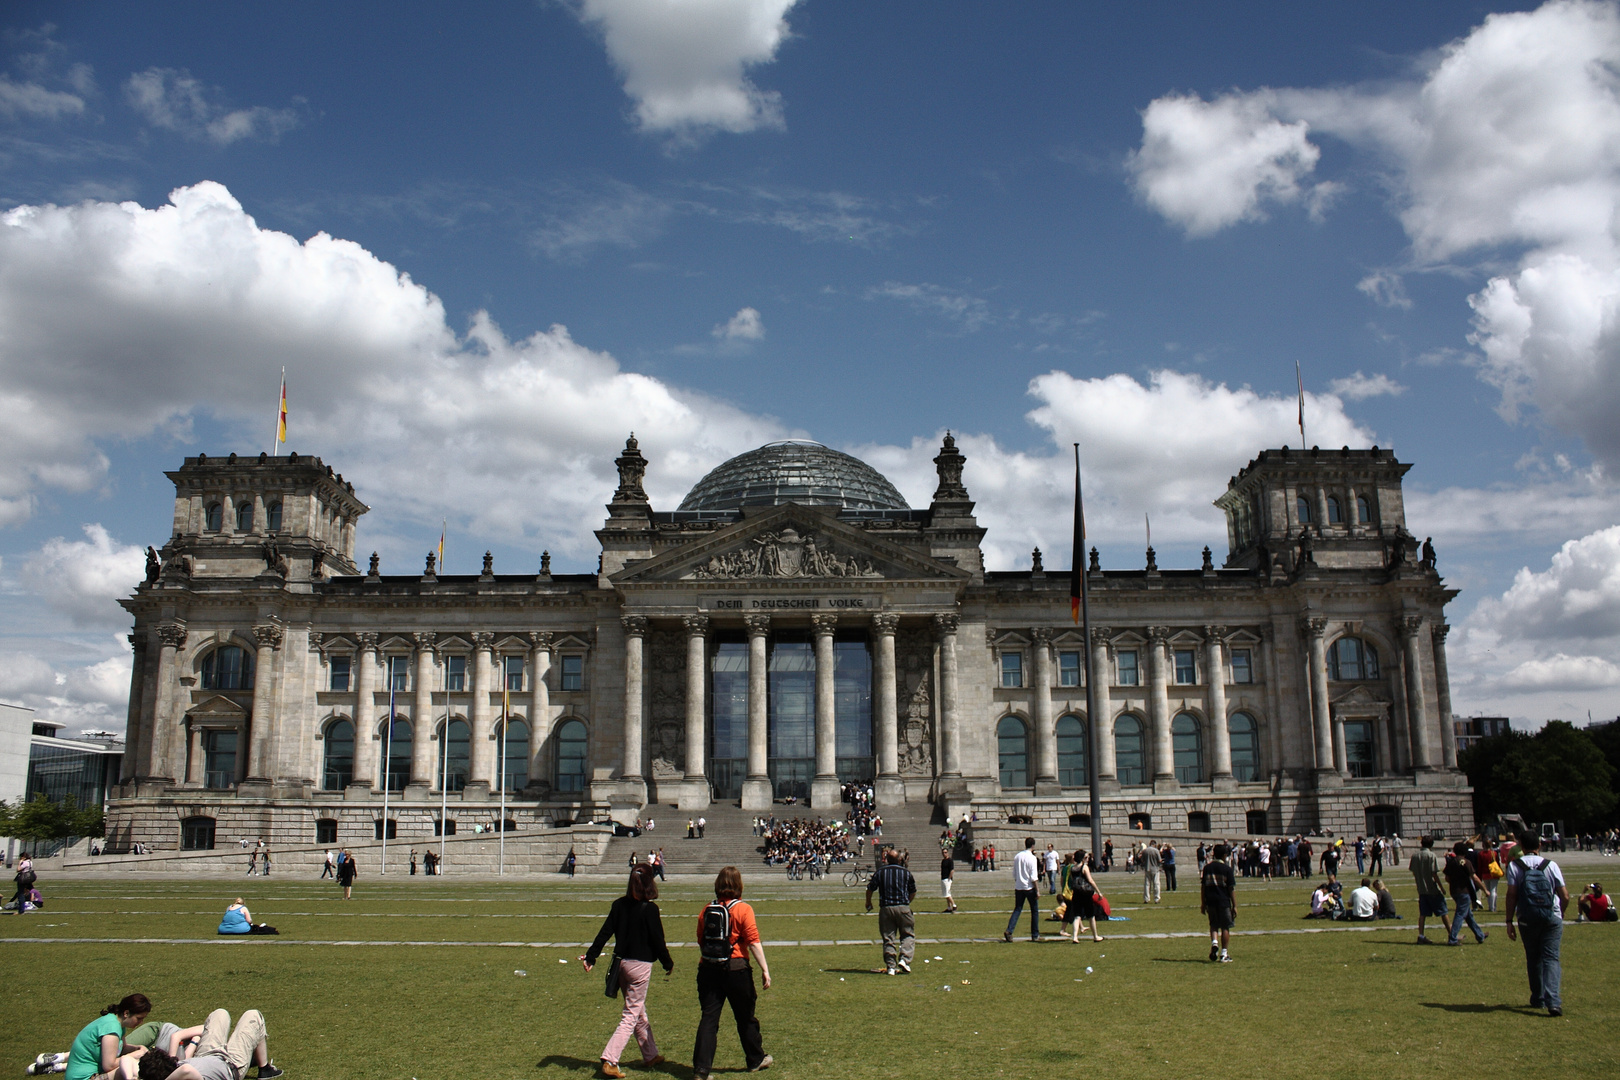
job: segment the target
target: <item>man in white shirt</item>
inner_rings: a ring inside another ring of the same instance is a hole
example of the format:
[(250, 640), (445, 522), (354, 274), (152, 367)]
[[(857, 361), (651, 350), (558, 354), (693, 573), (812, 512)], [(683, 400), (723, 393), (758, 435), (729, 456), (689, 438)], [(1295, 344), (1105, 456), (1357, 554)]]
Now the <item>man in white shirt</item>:
[(1505, 909), (1507, 933), (1510, 940), (1521, 939), (1525, 949), (1532, 1008), (1545, 1007), (1550, 1016), (1561, 1016), (1561, 941), (1564, 915), (1569, 903), (1568, 889), (1558, 864), (1540, 855), (1541, 837), (1532, 831), (1518, 836), (1521, 853), (1506, 866), (1507, 895)]
[(1161, 903), (1160, 875), (1162, 863), (1159, 850), (1152, 842), (1145, 844), (1139, 859), (1143, 868), (1143, 903)]
[(1034, 852), (1035, 840), (1031, 837), (1025, 840), (1024, 849), (1015, 856), (1013, 866), (1015, 894), (1015, 907), (1004, 935), (1004, 941), (1011, 942), (1023, 908), (1027, 901), (1031, 914), (1031, 941), (1039, 941), (1038, 882), (1041, 875), (1038, 861)]
[(1359, 887), (1350, 893), (1350, 919), (1358, 921), (1363, 920), (1372, 920), (1376, 917), (1378, 906), (1378, 895), (1371, 887), (1370, 879), (1363, 877)]
[(1059, 860), (1053, 844), (1049, 844), (1044, 855), (1044, 869), (1048, 884), (1048, 894), (1055, 894), (1057, 890), (1057, 876)]

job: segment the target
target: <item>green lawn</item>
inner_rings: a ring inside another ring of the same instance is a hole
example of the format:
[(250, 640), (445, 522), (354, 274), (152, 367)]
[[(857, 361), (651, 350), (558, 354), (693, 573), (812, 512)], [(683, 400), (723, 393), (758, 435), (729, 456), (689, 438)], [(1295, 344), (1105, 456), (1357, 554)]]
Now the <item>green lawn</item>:
[[(1092, 1077), (1421, 1077), (1473, 1067), (1525, 1077), (1614, 1075), (1620, 1053), (1612, 1033), (1620, 1016), (1620, 925), (1566, 929), (1563, 1019), (1528, 1010), (1522, 950), (1506, 939), (1499, 914), (1486, 916), (1491, 938), (1483, 947), (1419, 947), (1410, 924), (1304, 934), (1238, 935), (1231, 965), (1210, 965), (1195, 891), (1184, 888), (1153, 910), (1139, 910), (1139, 879), (1114, 873), (1102, 885), (1129, 921), (1107, 924), (1105, 944), (1027, 943), (1027, 913), (1017, 942), (919, 944), (917, 972), (908, 978), (872, 974), (881, 957), (876, 945), (782, 945), (768, 952), (776, 985), (759, 1004), (766, 1044), (780, 1077), (1085, 1074)], [(348, 904), (329, 882), (282, 878), (203, 882), (97, 879), (45, 882), (48, 911), (0, 918), (0, 1070), (16, 1075), (41, 1050), (63, 1049), (100, 1007), (134, 990), (157, 1002), (156, 1018), (195, 1024), (212, 1007), (266, 1012), (274, 1058), (294, 1076), (316, 1078), (587, 1077), (619, 1012), (600, 992), (600, 973), (581, 972), (577, 946), (531, 944), (589, 941), (617, 887), (610, 879), (515, 883), (393, 877), (362, 881)], [(761, 873), (748, 882), (767, 942), (874, 939), (875, 917), (862, 915), (860, 891)], [(1009, 904), (1003, 875), (959, 877), (960, 915), (940, 916), (936, 882), (926, 879), (917, 907), (922, 938), (1000, 938)], [(655, 975), (649, 1009), (670, 1076), (687, 1078), (695, 1023), (694, 948), (681, 948), (671, 980)], [(1304, 886), (1240, 882), (1239, 931), (1302, 930)], [(211, 939), (223, 905), (239, 892), (283, 937), (222, 943), (22, 942), (17, 937)], [(690, 939), (707, 886), (694, 880), (666, 883), (662, 904), (672, 940)], [(741, 1053), (726, 1015), (716, 1070), (741, 1070)], [(1416, 915), (1409, 875), (1390, 876), (1404, 915)], [(1194, 937), (1128, 937), (1188, 932)]]

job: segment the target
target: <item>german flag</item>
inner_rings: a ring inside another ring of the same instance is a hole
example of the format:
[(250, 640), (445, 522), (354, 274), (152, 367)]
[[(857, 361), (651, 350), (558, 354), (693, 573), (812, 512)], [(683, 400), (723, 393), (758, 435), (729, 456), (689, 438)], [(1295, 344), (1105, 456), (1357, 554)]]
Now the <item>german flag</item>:
[(1081, 575), (1085, 572), (1085, 533), (1078, 447), (1078, 442), (1074, 445), (1075, 459), (1075, 493), (1071, 566), (1071, 616), (1074, 623), (1079, 624), (1081, 617), (1081, 593), (1083, 580)]

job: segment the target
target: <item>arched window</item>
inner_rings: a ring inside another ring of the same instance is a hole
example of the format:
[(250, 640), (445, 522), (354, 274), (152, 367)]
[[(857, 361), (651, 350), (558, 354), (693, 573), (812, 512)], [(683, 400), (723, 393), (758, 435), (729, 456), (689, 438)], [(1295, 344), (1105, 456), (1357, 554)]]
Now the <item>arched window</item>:
[(1329, 677), (1336, 681), (1370, 680), (1379, 678), (1379, 668), (1376, 650), (1371, 643), (1352, 637), (1343, 637), (1335, 641), (1329, 652)]
[(997, 729), (1000, 784), (1003, 789), (1028, 787), (1028, 729), (1017, 716), (1007, 715), (998, 722)]
[(1234, 779), (1241, 782), (1259, 780), (1259, 752), (1257, 723), (1249, 713), (1236, 712), (1228, 720), (1232, 771)]
[(208, 532), (221, 532), (223, 527), (223, 506), (216, 502), (207, 505), (204, 510), (204, 529)]
[[(505, 763), (498, 769), (498, 776), (504, 778), (504, 788), (507, 792), (522, 791), (528, 784), (528, 751), (530, 738), (528, 725), (523, 720), (513, 719), (507, 726), (504, 744)], [(496, 729), (497, 753), (500, 754), (501, 730), (498, 724)]]
[(1312, 521), (1312, 517), (1310, 501), (1305, 495), (1299, 495), (1296, 500), (1298, 520), (1300, 524), (1308, 524)]
[(1182, 783), (1200, 783), (1204, 778), (1202, 765), (1201, 734), (1197, 719), (1189, 713), (1179, 713), (1172, 722), (1171, 729), (1173, 752), (1174, 772), (1177, 780)]
[(1343, 518), (1340, 501), (1336, 496), (1329, 496), (1326, 501), (1327, 503), (1327, 517), (1328, 523), (1333, 524), (1342, 523)]
[(388, 791), (402, 792), (410, 779), (413, 735), (411, 723), (396, 716), (392, 721), (384, 750), (383, 765), (378, 769)]
[(340, 791), (347, 787), (353, 779), (354, 741), (354, 725), (344, 718), (328, 726), (324, 738), (324, 755), (325, 763), (323, 789), (330, 791)]
[(252, 531), (254, 514), (252, 501), (244, 500), (236, 504), (235, 513), (235, 531), (239, 533), (248, 533)]
[(583, 792), (585, 787), (588, 738), (585, 724), (576, 719), (570, 719), (558, 726), (556, 733), (555, 778), (554, 787), (557, 792)]
[(438, 772), (440, 789), (455, 792), (464, 790), (468, 781), (470, 757), (470, 728), (464, 720), (452, 719), (446, 729), (441, 729), (441, 737), (445, 740), (441, 746)]
[(1357, 519), (1360, 524), (1370, 524), (1372, 520), (1369, 500), (1363, 496), (1356, 497)]
[(1145, 783), (1145, 758), (1142, 722), (1136, 717), (1126, 713), (1116, 720), (1115, 733), (1116, 778), (1121, 785), (1136, 785)]
[(252, 656), (243, 648), (231, 644), (216, 649), (203, 658), (201, 677), (202, 688), (206, 690), (247, 690), (253, 687), (253, 667)]
[(181, 844), (182, 850), (212, 850), (215, 846), (215, 818), (203, 816), (195, 816), (184, 819), (181, 824), (182, 830)]
[(1056, 727), (1059, 784), (1063, 787), (1083, 787), (1089, 785), (1089, 774), (1087, 766), (1087, 735), (1085, 725), (1077, 716), (1067, 715), (1058, 720)]
[(270, 532), (279, 532), (282, 527), (282, 504), (279, 500), (266, 505), (266, 529)]

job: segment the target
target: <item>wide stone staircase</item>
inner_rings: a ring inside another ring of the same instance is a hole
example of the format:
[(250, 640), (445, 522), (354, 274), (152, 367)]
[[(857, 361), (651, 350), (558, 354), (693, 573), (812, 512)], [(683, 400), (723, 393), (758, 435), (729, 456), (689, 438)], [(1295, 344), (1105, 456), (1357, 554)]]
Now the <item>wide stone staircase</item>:
[[(707, 821), (703, 839), (687, 839), (687, 818), (697, 818), (697, 814), (678, 813), (671, 807), (652, 806), (644, 813), (653, 817), (656, 828), (637, 837), (613, 837), (599, 865), (580, 867), (580, 874), (627, 875), (632, 854), (644, 862), (649, 852), (663, 848), (667, 874), (715, 874), (726, 865), (735, 865), (747, 873), (763, 869), (762, 839), (753, 835), (752, 821), (761, 814), (743, 810), (732, 803), (713, 803), (702, 815)], [(938, 835), (944, 827), (943, 818), (934, 824), (935, 809), (926, 803), (879, 809), (883, 824), (881, 843), (909, 849), (913, 868), (937, 866)], [(795, 818), (832, 820), (843, 819), (848, 806), (816, 810), (800, 805), (777, 804), (773, 809), (778, 822)], [(870, 838), (863, 841), (865, 861), (870, 865)]]

